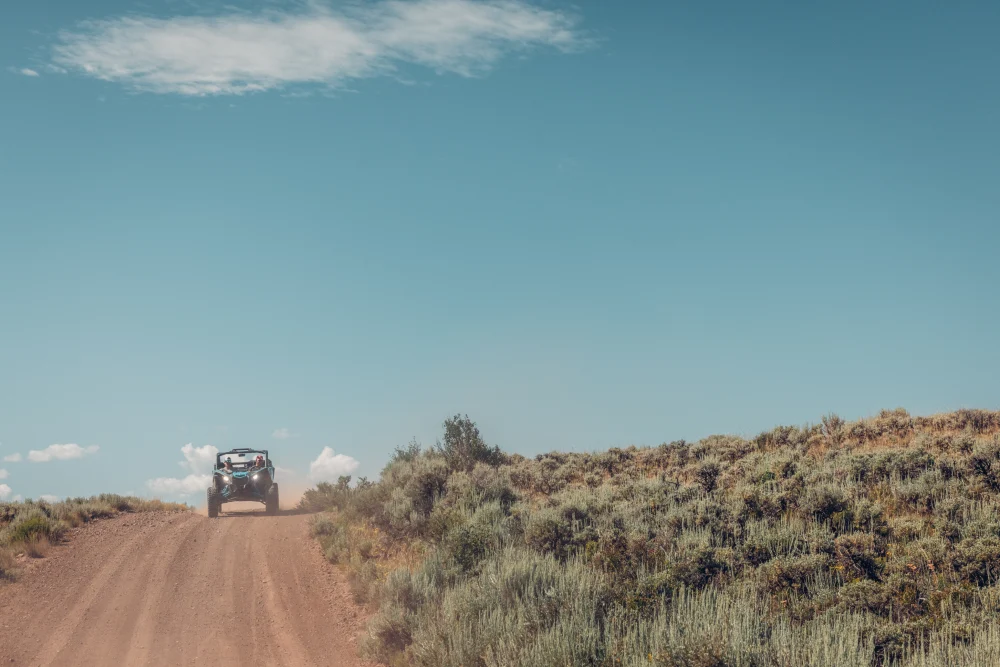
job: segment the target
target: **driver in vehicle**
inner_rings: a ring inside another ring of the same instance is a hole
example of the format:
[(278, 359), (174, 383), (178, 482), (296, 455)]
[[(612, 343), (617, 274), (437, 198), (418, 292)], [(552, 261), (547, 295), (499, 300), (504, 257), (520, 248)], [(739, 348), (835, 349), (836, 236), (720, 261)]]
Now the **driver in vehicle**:
[(224, 469), (228, 472), (232, 472), (233, 470), (232, 465), (232, 461), (230, 457), (227, 457), (224, 464)]
[(270, 481), (270, 472), (266, 467), (265, 457), (262, 455), (257, 455), (250, 470), (256, 471), (253, 477), (257, 485), (266, 484)]

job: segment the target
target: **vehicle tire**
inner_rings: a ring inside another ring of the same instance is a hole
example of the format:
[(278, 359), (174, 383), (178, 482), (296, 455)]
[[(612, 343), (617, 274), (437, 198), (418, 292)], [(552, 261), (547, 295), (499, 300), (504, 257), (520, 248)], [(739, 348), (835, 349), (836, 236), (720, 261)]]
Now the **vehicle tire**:
[(214, 486), (207, 489), (207, 509), (209, 518), (214, 518), (218, 517), (219, 511), (221, 504), (218, 491)]
[(279, 507), (279, 490), (277, 484), (272, 484), (267, 491), (265, 495), (266, 514), (273, 515), (277, 514)]

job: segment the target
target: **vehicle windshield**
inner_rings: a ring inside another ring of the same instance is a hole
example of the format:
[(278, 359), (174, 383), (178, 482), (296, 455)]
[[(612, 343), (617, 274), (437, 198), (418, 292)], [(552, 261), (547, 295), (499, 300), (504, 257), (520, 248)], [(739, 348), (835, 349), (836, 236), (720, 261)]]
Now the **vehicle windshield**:
[(228, 453), (219, 454), (218, 467), (223, 467), (227, 458), (231, 459), (233, 468), (237, 470), (246, 469), (252, 466), (257, 456), (262, 456), (267, 461), (267, 455), (261, 451), (248, 451), (250, 452)]

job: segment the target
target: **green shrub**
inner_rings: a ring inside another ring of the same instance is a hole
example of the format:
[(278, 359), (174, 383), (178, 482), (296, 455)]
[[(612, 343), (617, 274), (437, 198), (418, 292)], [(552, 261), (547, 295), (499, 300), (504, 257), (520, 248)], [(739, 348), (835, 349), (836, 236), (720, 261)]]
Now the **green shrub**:
[(759, 568), (760, 577), (764, 590), (773, 595), (792, 595), (797, 594), (808, 595), (810, 585), (818, 575), (826, 571), (829, 564), (829, 556), (825, 554), (810, 554), (805, 556), (777, 558), (767, 562)]
[(329, 536), (334, 533), (337, 527), (332, 517), (328, 514), (320, 514), (312, 518), (311, 523), (311, 533), (314, 537), (321, 538)]
[(875, 580), (879, 580), (883, 567), (882, 560), (883, 554), (880, 550), (873, 535), (868, 533), (854, 533), (837, 537), (834, 543), (835, 558), (839, 566), (845, 570), (850, 577), (854, 578), (861, 577)]
[(60, 539), (66, 530), (66, 525), (37, 511), (20, 515), (0, 532), (0, 542), (7, 544), (26, 543), (37, 537), (44, 537), (54, 541)]
[(965, 540), (957, 545), (953, 562), (955, 571), (964, 579), (978, 586), (988, 586), (1000, 582), (1000, 539), (993, 537)]
[(473, 468), (477, 462), (495, 466), (506, 462), (506, 457), (497, 446), (490, 446), (485, 443), (480, 434), (478, 427), (466, 416), (457, 415), (445, 421), (443, 442), (439, 443), (438, 448), (453, 470), (468, 470)]
[(452, 529), (444, 539), (445, 550), (453, 556), (456, 563), (463, 572), (468, 572), (474, 569), (490, 550), (495, 549), (501, 546), (507, 533), (507, 518), (500, 503), (496, 502), (477, 509), (469, 520)]
[(845, 517), (849, 509), (849, 503), (842, 489), (834, 484), (823, 484), (809, 489), (803, 501), (802, 509), (804, 513), (810, 515), (820, 522), (834, 519), (839, 516)]
[(721, 467), (716, 461), (704, 461), (696, 468), (695, 476), (698, 482), (706, 493), (710, 493), (715, 489), (718, 478), (721, 472)]
[(543, 508), (530, 514), (526, 523), (524, 539), (527, 545), (542, 554), (549, 554), (561, 560), (565, 559), (577, 545), (572, 520), (566, 517), (556, 508)]
[(865, 579), (847, 582), (838, 592), (839, 608), (850, 612), (864, 612), (879, 615), (889, 614), (892, 602), (890, 592), (885, 586), (875, 581)]

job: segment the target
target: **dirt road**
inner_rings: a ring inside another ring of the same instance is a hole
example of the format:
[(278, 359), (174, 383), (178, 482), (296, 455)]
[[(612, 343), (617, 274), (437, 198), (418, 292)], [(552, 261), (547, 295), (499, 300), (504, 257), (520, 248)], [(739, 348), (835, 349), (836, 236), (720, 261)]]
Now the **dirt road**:
[(127, 515), (82, 527), (46, 558), (35, 562), (17, 583), (0, 584), (0, 666), (220, 665), (361, 667), (355, 648), (363, 623), (340, 574), (324, 563), (315, 543), (308, 538), (306, 516), (285, 513), (272, 518), (257, 511), (210, 518), (192, 513)]

